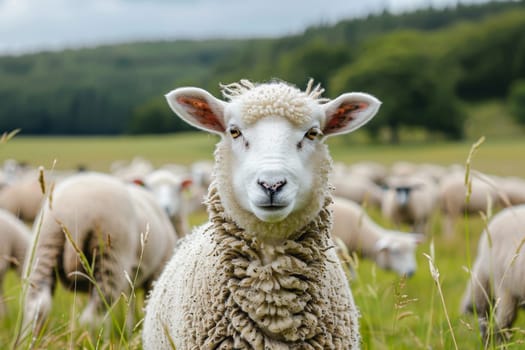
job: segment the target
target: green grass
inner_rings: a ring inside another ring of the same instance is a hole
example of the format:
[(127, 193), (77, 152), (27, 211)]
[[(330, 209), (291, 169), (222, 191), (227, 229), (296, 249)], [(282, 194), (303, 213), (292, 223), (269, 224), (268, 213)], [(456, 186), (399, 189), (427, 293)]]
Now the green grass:
[[(417, 254), (419, 269), (413, 278), (404, 280), (389, 272), (382, 271), (369, 261), (360, 260), (351, 284), (355, 299), (361, 311), (361, 328), (364, 349), (454, 349), (454, 337), (459, 349), (482, 348), (475, 317), (459, 315), (459, 305), (468, 277), (463, 266), (470, 266), (467, 255), (474, 259), (477, 240), (485, 224), (480, 218), (467, 218), (462, 221), (454, 237), (446, 241), (441, 232), (440, 216), (435, 214), (430, 239), (419, 246)], [(83, 163), (93, 170), (107, 171), (112, 161), (119, 159), (128, 160), (137, 155), (150, 159), (156, 165), (171, 162), (188, 164), (195, 159), (211, 159), (216, 137), (194, 132), (193, 134), (141, 137), (95, 138), (31, 138), (18, 135), (7, 143), (0, 145), (0, 162), (10, 157), (49, 168), (56, 158), (56, 169), (67, 169)], [(123, 340), (117, 334), (108, 340), (99, 340), (70, 320), (78, 316), (86, 302), (86, 295), (68, 292), (59, 286), (54, 299), (53, 309), (47, 329), (36, 348), (49, 349), (79, 348), (94, 349), (140, 349), (140, 334), (137, 330)], [(394, 147), (389, 145), (348, 144), (345, 140), (335, 138), (329, 142), (335, 160), (349, 162), (368, 160), (378, 161), (388, 165), (401, 160), (420, 163), (429, 162), (441, 164), (465, 163), (472, 143), (429, 143), (415, 142)], [(474, 169), (500, 175), (513, 175), (525, 177), (525, 139), (513, 138), (493, 140), (489, 137), (474, 156), (472, 163)], [(12, 342), (19, 312), (20, 280), (11, 272), (3, 283), (9, 310), (7, 317), (0, 321), (0, 349), (9, 348)], [(525, 317), (521, 314), (515, 324), (518, 329), (508, 349), (521, 349), (525, 338)], [(439, 286), (442, 290), (445, 307), (443, 306), (438, 287), (431, 275), (428, 260), (423, 254), (431, 254), (430, 243), (433, 239), (435, 248), (434, 263), (439, 271)], [(391, 228), (391, 223), (381, 218), (378, 212), (370, 211), (373, 218), (383, 225)], [(190, 218), (194, 225), (201, 222), (206, 218), (201, 215)], [(450, 328), (446, 317), (447, 313), (451, 324)], [(137, 320), (141, 317), (140, 305)]]

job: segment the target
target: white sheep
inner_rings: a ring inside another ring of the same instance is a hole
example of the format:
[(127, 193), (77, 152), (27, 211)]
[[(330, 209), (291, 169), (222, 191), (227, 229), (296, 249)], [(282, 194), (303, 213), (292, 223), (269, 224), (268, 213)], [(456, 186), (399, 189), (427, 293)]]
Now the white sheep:
[[(525, 265), (525, 253), (523, 246), (525, 239), (525, 205), (505, 208), (494, 216), (480, 237), (477, 255), (461, 306), (462, 312), (471, 312), (475, 309), (480, 321), (480, 328), (484, 338), (487, 342), (493, 330), (497, 337), (500, 341), (505, 338), (505, 333), (515, 320), (517, 308), (525, 303), (525, 275), (523, 269)], [(488, 318), (492, 304), (494, 316), (494, 329), (488, 329), (489, 323)]]
[[(127, 184), (109, 174), (87, 173), (72, 176), (58, 184), (52, 194), (46, 199), (38, 218), (34, 225), (32, 246), (34, 258), (26, 260), (26, 274), (28, 278), (28, 289), (25, 301), (24, 319), (26, 326), (30, 326), (37, 332), (51, 309), (52, 295), (57, 274), (65, 287), (79, 291), (90, 291), (89, 301), (80, 318), (81, 324), (96, 325), (99, 317), (105, 309), (104, 297), (109, 304), (116, 301), (120, 294), (130, 289), (126, 274), (134, 283), (136, 287), (148, 287), (171, 255), (176, 239), (176, 235), (166, 215), (150, 192), (143, 188), (134, 184)], [(78, 254), (65, 232), (69, 232), (77, 248), (81, 250), (91, 264), (94, 260), (94, 277), (101, 290), (102, 296), (82, 274), (87, 273)]]
[(331, 215), (328, 207), (331, 201), (328, 180), (331, 162), (324, 137), (351, 132), (366, 123), (378, 110), (380, 102), (372, 96), (361, 93), (347, 93), (330, 102), (319, 97), (323, 90), (310, 82), (305, 92), (283, 82), (273, 82), (259, 85), (244, 80), (223, 87), (222, 92), (229, 102), (225, 102), (198, 88), (179, 88), (166, 95), (172, 109), (191, 125), (221, 135), (215, 154), (214, 181), (211, 186), (207, 203), (210, 221), (183, 239), (177, 247), (174, 256), (156, 283), (147, 303), (143, 334), (143, 349), (168, 349), (172, 340), (177, 350), (210, 348), (219, 349), (247, 348), (260, 349), (353, 349), (359, 347), (358, 315), (348, 283), (330, 238)]
[(188, 210), (186, 201), (184, 195), (185, 190), (189, 188), (192, 184), (192, 179), (188, 176), (184, 176), (178, 175), (168, 170), (163, 169), (159, 169), (150, 173), (144, 177), (144, 184), (146, 188), (152, 191), (159, 204), (165, 211), (169, 217), (177, 234), (180, 236), (186, 235), (189, 231), (188, 216)]
[(423, 175), (414, 174), (414, 175), (390, 177), (386, 180), (387, 188), (384, 192), (382, 197), (381, 210), (383, 216), (397, 225), (404, 223), (411, 225), (413, 231), (425, 233), (429, 231), (429, 221), (434, 213), (438, 203), (438, 187), (434, 180), (430, 177)]
[(334, 197), (333, 210), (333, 222), (332, 236), (339, 238), (343, 242), (350, 253), (356, 252), (366, 258), (374, 260), (379, 267), (388, 270), (392, 270), (402, 276), (405, 275), (409, 277), (413, 275), (417, 268), (417, 263), (415, 257), (415, 250), (417, 245), (423, 241), (423, 234), (411, 233), (405, 233), (397, 231), (389, 230), (380, 226), (371, 219), (366, 213), (361, 206), (354, 202), (343, 198)]
[(332, 183), (334, 187), (334, 195), (351, 200), (364, 205), (369, 205), (376, 208), (380, 208), (384, 191), (381, 186), (380, 186), (369, 178), (359, 175), (355, 175), (350, 173), (350, 174), (335, 176), (332, 179)]
[(375, 183), (379, 185), (383, 184), (388, 174), (387, 168), (382, 164), (375, 162), (369, 161), (353, 163), (348, 167), (348, 171), (350, 175), (360, 176), (369, 179)]
[(471, 185), (470, 194), (467, 202), (467, 187), (465, 183), (465, 171), (457, 170), (451, 172), (443, 177), (439, 186), (439, 200), (441, 209), (443, 216), (443, 226), (445, 235), (449, 237), (454, 233), (456, 220), (467, 212), (472, 215), (477, 215), (481, 212), (485, 213), (500, 202), (499, 196), (495, 187), (490, 180), (482, 175), (475, 172), (471, 172)]
[(498, 193), (503, 206), (525, 204), (525, 179), (517, 177), (504, 177), (497, 180), (498, 185)]
[(6, 312), (6, 308), (3, 297), (2, 283), (6, 273), (10, 267), (16, 268), (18, 275), (22, 276), (23, 265), (30, 240), (30, 230), (23, 222), (7, 210), (0, 209), (0, 288), (0, 319), (3, 318)]
[(41, 186), (39, 182), (39, 176), (37, 172), (33, 171), (11, 182), (0, 189), (0, 208), (6, 209), (26, 222), (32, 222), (35, 218), (41, 206), (44, 197)]
[(115, 176), (125, 181), (131, 182), (138, 179), (142, 179), (148, 174), (154, 171), (154, 166), (150, 161), (139, 156), (133, 158), (130, 162), (119, 160), (121, 161), (115, 161), (111, 164), (110, 169), (110, 173)]

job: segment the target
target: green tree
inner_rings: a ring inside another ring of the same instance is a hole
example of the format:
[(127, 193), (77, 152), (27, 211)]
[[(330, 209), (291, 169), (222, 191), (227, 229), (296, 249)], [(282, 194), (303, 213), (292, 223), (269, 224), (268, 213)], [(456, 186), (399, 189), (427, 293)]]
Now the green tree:
[(170, 108), (164, 98), (160, 97), (161, 98), (155, 98), (139, 106), (133, 111), (131, 120), (128, 129), (129, 133), (136, 134), (169, 133), (193, 130), (195, 129), (176, 116)]
[(438, 132), (452, 139), (460, 139), (463, 135), (464, 115), (461, 111), (459, 101), (454, 94), (454, 86), (458, 71), (453, 64), (441, 51), (439, 45), (433, 43), (431, 37), (410, 30), (390, 35), (370, 43), (363, 51), (356, 62), (340, 69), (330, 81), (330, 88), (337, 93), (348, 91), (366, 91), (378, 97), (383, 103), (379, 114), (367, 128), (374, 137), (382, 127), (390, 130), (391, 142), (395, 143), (399, 142), (399, 131), (402, 126), (417, 126), (434, 133)]
[(519, 80), (512, 85), (509, 95), (509, 102), (511, 114), (518, 123), (525, 126), (525, 80)]
[(346, 46), (329, 44), (325, 41), (318, 40), (314, 40), (309, 43), (285, 54), (281, 58), (279, 62), (279, 70), (283, 78), (300, 86), (305, 84), (305, 81), (309, 78), (314, 78), (316, 82), (326, 88), (330, 77), (336, 70), (345, 65), (351, 60), (351, 52)]

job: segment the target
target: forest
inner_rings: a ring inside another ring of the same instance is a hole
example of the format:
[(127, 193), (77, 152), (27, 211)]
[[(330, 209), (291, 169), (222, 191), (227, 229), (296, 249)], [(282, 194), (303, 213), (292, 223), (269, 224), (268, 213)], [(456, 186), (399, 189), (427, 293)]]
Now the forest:
[(143, 42), (52, 52), (0, 57), (0, 131), (21, 129), (21, 135), (112, 135), (170, 133), (189, 130), (187, 126), (174, 117), (162, 96), (175, 87), (186, 85), (201, 86), (219, 96), (219, 83), (230, 83), (244, 78), (256, 81), (266, 81), (277, 78), (289, 81), (303, 88), (310, 77), (323, 85), (327, 98), (346, 91), (367, 91), (384, 102), (380, 114), (367, 128), (371, 139), (386, 133), (389, 142), (399, 142), (399, 129), (407, 127), (425, 131), (430, 137), (456, 140), (464, 138), (466, 114), (464, 104), (499, 98), (507, 103), (516, 122), (525, 125), (525, 0), (507, 2), (491, 2), (479, 5), (459, 5), (453, 8), (437, 9), (430, 8), (398, 15), (385, 12), (363, 18), (342, 21), (334, 25), (321, 25), (309, 28), (299, 35), (278, 38), (256, 39)]

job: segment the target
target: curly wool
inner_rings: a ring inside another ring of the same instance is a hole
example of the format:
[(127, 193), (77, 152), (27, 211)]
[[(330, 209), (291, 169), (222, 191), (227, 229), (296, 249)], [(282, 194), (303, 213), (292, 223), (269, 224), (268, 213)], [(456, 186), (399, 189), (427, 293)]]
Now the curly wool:
[(212, 186), (208, 202), (211, 224), (203, 234), (211, 236), (214, 247), (209, 257), (213, 261), (206, 265), (216, 267), (216, 271), (206, 271), (206, 296), (195, 297), (200, 301), (184, 304), (184, 328), (189, 331), (182, 343), (189, 349), (213, 348), (218, 349), (348, 349), (358, 347), (357, 314), (352, 298), (342, 297), (343, 291), (348, 289), (338, 263), (334, 254), (326, 254), (334, 249), (329, 234), (331, 223), (331, 215), (327, 207), (332, 201), (326, 197), (325, 205), (317, 217), (303, 229), (296, 240), (287, 240), (278, 246), (270, 246), (240, 228), (232, 221), (224, 218), (222, 204), (216, 188)]
[(312, 109), (311, 104), (326, 102), (328, 99), (320, 97), (324, 90), (320, 85), (313, 86), (313, 79), (310, 79), (307, 87), (304, 92), (293, 86), (283, 82), (278, 81), (267, 84), (256, 85), (248, 80), (242, 80), (239, 82), (226, 85), (221, 85), (221, 90), (224, 97), (231, 101), (242, 100), (243, 105), (242, 114), (243, 120), (247, 125), (251, 125), (261, 118), (268, 116), (277, 116), (288, 119), (294, 125), (302, 125), (311, 121), (312, 115)]

